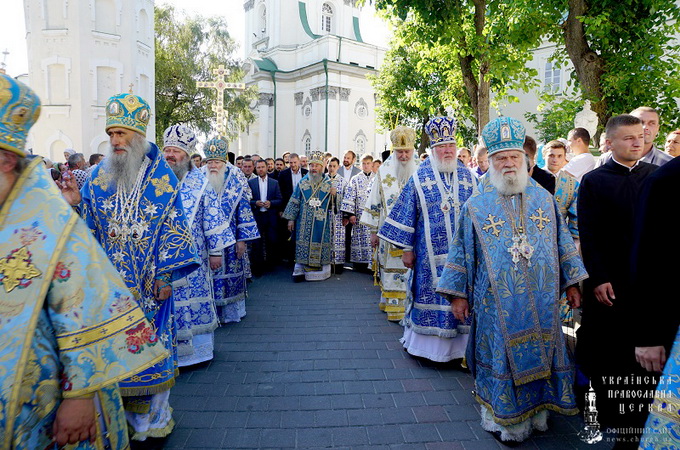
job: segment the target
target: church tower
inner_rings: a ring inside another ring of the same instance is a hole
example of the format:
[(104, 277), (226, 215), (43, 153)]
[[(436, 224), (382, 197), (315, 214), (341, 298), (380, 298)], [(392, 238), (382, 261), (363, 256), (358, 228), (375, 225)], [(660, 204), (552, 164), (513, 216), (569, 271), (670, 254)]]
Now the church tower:
[(257, 119), (230, 149), (238, 154), (259, 154), (263, 156), (280, 156), (287, 151), (305, 154), (317, 149), (340, 157), (348, 150), (376, 155), (383, 151), (387, 142), (386, 134), (377, 133), (375, 121), (376, 94), (367, 78), (368, 74), (376, 74), (384, 58), (385, 48), (364, 41), (362, 37), (362, 23), (373, 18), (372, 10), (358, 8), (355, 0), (249, 0), (244, 3), (246, 25), (247, 85), (258, 85), (259, 97), (254, 107)]
[[(92, 0), (86, 1), (52, 0), (24, 0), (26, 22), (29, 72), (29, 83), (42, 100), (42, 114), (32, 131), (31, 143), (34, 154), (46, 156), (55, 161), (64, 161), (64, 148), (72, 148), (86, 156), (96, 153), (107, 153), (108, 138), (105, 132), (105, 105), (110, 96), (131, 90), (147, 101), (154, 112), (154, 0)], [(147, 140), (154, 140), (153, 114), (147, 130)]]

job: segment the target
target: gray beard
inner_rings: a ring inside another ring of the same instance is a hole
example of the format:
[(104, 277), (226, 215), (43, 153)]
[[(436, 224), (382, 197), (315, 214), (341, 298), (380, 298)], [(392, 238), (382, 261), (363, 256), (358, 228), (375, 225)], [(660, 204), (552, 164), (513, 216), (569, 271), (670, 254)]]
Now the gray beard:
[(145, 156), (149, 149), (150, 145), (143, 136), (136, 133), (133, 136), (129, 145), (124, 147), (128, 152), (116, 155), (113, 151), (113, 147), (110, 146), (108, 155), (101, 164), (104, 171), (111, 174), (116, 190), (121, 189), (125, 191), (130, 191), (133, 187)]
[(310, 180), (313, 184), (317, 184), (318, 183), (322, 180), (323, 176), (323, 174), (315, 174), (309, 173), (309, 176)]
[(492, 164), (491, 164), (487, 173), (490, 178), (491, 184), (498, 190), (501, 195), (509, 196), (519, 194), (524, 192), (528, 183), (528, 171), (522, 170), (522, 166), (515, 174), (510, 173), (504, 174), (496, 170)]
[(173, 166), (170, 167), (180, 182), (186, 174), (190, 171), (193, 165), (191, 159), (187, 159), (182, 163), (177, 163)]
[(441, 173), (451, 173), (455, 171), (457, 167), (457, 161), (455, 157), (453, 161), (444, 163), (439, 158), (437, 153), (435, 149), (432, 149), (432, 153), (430, 157), (432, 160), (432, 165), (435, 170)]
[(225, 181), (226, 165), (225, 165), (219, 169), (217, 173), (213, 173), (209, 169), (206, 174), (209, 181), (211, 185), (219, 196), (224, 191), (225, 185)]
[(408, 162), (404, 163), (398, 161), (396, 172), (396, 176), (399, 184), (403, 186), (409, 179), (415, 171), (416, 167), (416, 163), (412, 158)]

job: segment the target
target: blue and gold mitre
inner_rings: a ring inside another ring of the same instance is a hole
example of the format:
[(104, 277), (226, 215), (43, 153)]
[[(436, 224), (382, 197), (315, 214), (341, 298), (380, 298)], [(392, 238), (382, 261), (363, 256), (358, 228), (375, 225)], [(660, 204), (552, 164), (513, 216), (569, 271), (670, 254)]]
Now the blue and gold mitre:
[(28, 132), (37, 120), (40, 114), (40, 100), (33, 90), (26, 85), (3, 73), (0, 73), (0, 148), (14, 153), (22, 157), (27, 155), (25, 148)]
[(318, 150), (316, 150), (311, 152), (308, 156), (308, 163), (324, 164), (324, 158), (325, 154)]
[(455, 134), (457, 123), (456, 119), (451, 117), (435, 117), (428, 121), (425, 126), (425, 130), (430, 139), (430, 146), (433, 147), (439, 145), (453, 142), (454, 144), (456, 141)]
[(524, 152), (523, 146), (526, 132), (525, 128), (519, 120), (509, 117), (499, 117), (489, 122), (482, 131), (481, 138), (482, 142), (487, 148), (489, 156), (501, 151), (512, 150), (518, 150)]
[(113, 127), (117, 127), (129, 129), (140, 133), (146, 137), (146, 129), (150, 119), (150, 108), (147, 102), (140, 97), (131, 93), (124, 93), (113, 96), (109, 99), (106, 106), (106, 130)]
[(175, 147), (180, 149), (189, 155), (193, 152), (196, 144), (196, 137), (192, 130), (186, 126), (181, 124), (179, 125), (172, 125), (165, 130), (163, 136), (163, 148), (168, 147)]
[(204, 147), (205, 160), (219, 160), (227, 163), (228, 147), (227, 143), (223, 140), (218, 138), (214, 138), (207, 141)]

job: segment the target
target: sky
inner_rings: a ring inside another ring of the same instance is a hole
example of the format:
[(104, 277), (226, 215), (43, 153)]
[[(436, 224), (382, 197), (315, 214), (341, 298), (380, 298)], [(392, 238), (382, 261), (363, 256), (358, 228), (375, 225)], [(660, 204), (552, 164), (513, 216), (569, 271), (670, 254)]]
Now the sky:
[[(7, 73), (12, 76), (16, 76), (26, 73), (28, 69), (25, 21), (23, 4), (25, 0), (3, 0), (3, 10), (0, 22), (0, 64), (5, 62)], [(218, 1), (212, 0), (159, 0), (155, 4), (170, 4), (193, 15), (198, 14), (205, 16), (221, 15), (226, 17), (228, 28), (232, 37), (240, 44), (239, 56), (243, 58), (244, 17), (243, 0), (235, 0)], [(8, 51), (9, 55), (2, 55), (3, 51)]]

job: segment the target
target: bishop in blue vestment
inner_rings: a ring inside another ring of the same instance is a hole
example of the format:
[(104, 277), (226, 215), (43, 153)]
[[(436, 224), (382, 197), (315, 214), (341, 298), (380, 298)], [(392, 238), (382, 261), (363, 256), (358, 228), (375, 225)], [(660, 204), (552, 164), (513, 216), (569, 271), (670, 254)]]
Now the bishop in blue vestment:
[(83, 187), (81, 208), (83, 217), (156, 330), (159, 340), (168, 351), (169, 357), (150, 368), (120, 382), (121, 392), (125, 399), (128, 420), (134, 429), (133, 439), (144, 440), (149, 436), (160, 437), (168, 435), (174, 426), (168, 401), (170, 388), (174, 385), (177, 363), (174, 302), (171, 297), (173, 280), (182, 278), (197, 268), (201, 262), (192, 238), (179, 192), (179, 182), (156, 145), (145, 140), (145, 135), (150, 113), (149, 105), (135, 94), (121, 94), (110, 98), (106, 107), (106, 130), (110, 137), (111, 149), (107, 157), (96, 167)]
[(185, 277), (173, 281), (173, 299), (176, 307), (178, 354), (179, 367), (187, 366), (207, 361), (213, 358), (214, 342), (214, 331), (219, 324), (214, 300), (212, 270), (220, 267), (222, 263), (222, 255), (225, 248), (235, 243), (234, 236), (214, 190), (201, 170), (192, 164), (190, 157), (194, 150), (196, 140), (193, 131), (183, 125), (174, 125), (165, 130), (163, 138), (165, 158), (180, 182), (180, 194), (194, 242), (201, 257), (202, 263), (200, 267)]
[(475, 188), (471, 173), (456, 157), (455, 131), (456, 127), (455, 118), (437, 117), (426, 123), (433, 154), (421, 164), (406, 184), (393, 207), (379, 230), (378, 237), (404, 250), (402, 260), (406, 268), (413, 268), (413, 274), (409, 284), (405, 316), (403, 322), (405, 328), (402, 343), (410, 354), (439, 362), (444, 362), (463, 358), (467, 340), (468, 324), (455, 319), (445, 298), (435, 291), (451, 243), (460, 209)]
[(475, 397), (482, 407), (482, 427), (504, 441), (523, 441), (534, 429), (547, 430), (547, 410), (574, 416), (577, 412), (573, 389), (574, 368), (566, 346), (559, 316), (559, 296), (565, 290), (572, 306), (578, 306), (581, 297), (577, 284), (588, 276), (553, 196), (529, 178), (523, 149), (524, 127), (518, 120), (500, 117), (486, 125), (482, 133), (491, 161), (489, 172), (480, 182), (480, 191), (474, 194), (463, 207), (454, 239), (437, 290), (452, 299), (452, 312), (461, 320), (472, 317), (473, 322), (466, 359), (475, 379)]
[(221, 323), (239, 322), (246, 314), (245, 302), (247, 295), (247, 265), (246, 242), (261, 238), (250, 206), (251, 192), (244, 174), (238, 168), (227, 162), (227, 143), (221, 139), (211, 139), (205, 144), (204, 151), (207, 160), (206, 171), (208, 179), (217, 193), (219, 202), (227, 219), (231, 231), (234, 235), (236, 243), (224, 249), (222, 266), (213, 272), (215, 300), (217, 306), (218, 316)]

